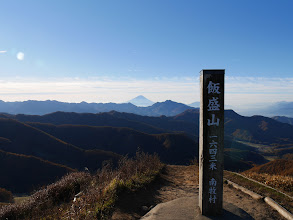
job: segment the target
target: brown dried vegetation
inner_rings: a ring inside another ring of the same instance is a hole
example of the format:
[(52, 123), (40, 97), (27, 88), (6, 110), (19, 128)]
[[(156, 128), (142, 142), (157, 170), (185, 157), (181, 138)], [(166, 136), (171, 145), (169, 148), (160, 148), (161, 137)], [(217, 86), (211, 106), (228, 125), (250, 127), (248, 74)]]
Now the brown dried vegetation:
[(0, 219), (45, 219), (61, 219), (65, 218), (74, 219), (108, 219), (112, 212), (116, 202), (119, 200), (119, 195), (123, 192), (133, 192), (145, 186), (154, 180), (161, 170), (163, 166), (160, 161), (157, 155), (151, 155), (139, 152), (133, 160), (125, 157), (119, 161), (119, 166), (113, 170), (110, 162), (105, 162), (103, 168), (93, 175), (85, 172), (80, 172), (72, 173), (64, 177), (60, 180), (33, 194), (29, 200), (23, 203), (4, 206), (0, 209)]
[(253, 179), (257, 181), (265, 184), (274, 188), (290, 194), (293, 195), (293, 177), (291, 176), (274, 175), (265, 173), (261, 173), (261, 174), (253, 172), (244, 172), (243, 174), (249, 178)]
[[(293, 178), (289, 177), (265, 174), (261, 174), (248, 172), (241, 173), (244, 175), (259, 182), (266, 184), (262, 185), (256, 182), (254, 182), (238, 174), (228, 171), (224, 171), (224, 177), (229, 180), (242, 186), (248, 189), (265, 197), (270, 197), (290, 212), (293, 213), (293, 199), (278, 191), (284, 191), (288, 196), (293, 196), (292, 189), (292, 182)], [(266, 186), (268, 186), (275, 188), (273, 189)]]
[(293, 196), (293, 161), (291, 160), (278, 159), (278, 160), (271, 161), (265, 164), (254, 167), (242, 173), (244, 175), (259, 182), (263, 183), (269, 186), (284, 192), (292, 196)]

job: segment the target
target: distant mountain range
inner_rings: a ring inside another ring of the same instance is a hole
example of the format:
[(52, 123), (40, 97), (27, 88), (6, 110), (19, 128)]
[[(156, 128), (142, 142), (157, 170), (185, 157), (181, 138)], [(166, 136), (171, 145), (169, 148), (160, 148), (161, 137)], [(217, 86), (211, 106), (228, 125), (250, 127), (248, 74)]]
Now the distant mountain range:
[(293, 125), (293, 118), (291, 118), (283, 116), (275, 116), (271, 118), (273, 118), (273, 119), (278, 121), (281, 122), (286, 123), (292, 125)]
[(278, 102), (273, 104), (267, 108), (263, 110), (264, 114), (272, 116), (276, 116), (276, 115), (280, 116), (293, 117), (293, 102), (286, 102), (282, 101), (284, 102)]
[(263, 107), (252, 108), (248, 109), (239, 109), (239, 110), (242, 114), (249, 115), (263, 115), (269, 117), (278, 116), (282, 116), (289, 117), (293, 118), (293, 102), (289, 102), (281, 101), (283, 102), (278, 102), (271, 104), (263, 104)]
[(200, 102), (194, 102), (188, 105), (188, 106), (196, 108), (199, 108), (200, 106)]
[[(131, 113), (147, 116), (159, 116), (163, 115), (168, 116), (174, 116), (183, 112), (188, 109), (192, 109), (199, 108), (200, 102), (195, 102), (187, 105), (169, 100), (155, 103), (143, 96), (138, 96), (127, 103), (89, 103), (85, 102), (77, 103), (69, 103), (49, 100), (45, 101), (35, 101), (31, 100), (20, 102), (5, 102), (0, 100), (0, 113), (18, 114), (41, 115), (59, 111), (67, 112), (86, 113), (96, 113), (113, 111)], [(293, 117), (293, 102), (279, 102), (265, 108), (259, 109), (243, 110), (243, 114), (252, 115), (263, 115), (271, 117), (274, 116), (280, 116)], [(225, 105), (225, 109), (233, 109), (233, 106)]]
[[(114, 111), (131, 113), (148, 116), (158, 116), (162, 115), (169, 116), (173, 116), (183, 112), (188, 109), (193, 109), (193, 107), (188, 106), (184, 104), (175, 102), (168, 100), (164, 102), (158, 102), (150, 106), (146, 107), (139, 107), (133, 104), (129, 103), (115, 104), (117, 103), (88, 103), (84, 102), (78, 103), (68, 103), (56, 101), (32, 101), (32, 100), (20, 102), (5, 102), (0, 100), (0, 112), (4, 113), (17, 114), (42, 115), (58, 111), (68, 112), (87, 113), (94, 113)], [(137, 98), (140, 99), (146, 100), (141, 98)]]

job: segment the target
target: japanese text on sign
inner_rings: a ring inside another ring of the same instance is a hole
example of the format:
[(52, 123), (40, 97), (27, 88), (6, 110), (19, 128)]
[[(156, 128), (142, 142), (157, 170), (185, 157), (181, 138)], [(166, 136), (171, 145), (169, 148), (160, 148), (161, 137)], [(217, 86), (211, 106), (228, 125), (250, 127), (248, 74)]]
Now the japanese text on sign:
[[(219, 126), (220, 120), (216, 115), (216, 111), (220, 111), (220, 107), (219, 98), (214, 96), (208, 100), (207, 111), (212, 112), (211, 117), (210, 119), (207, 119), (207, 125), (210, 126)], [(210, 139), (209, 144), (209, 169), (212, 171), (217, 170), (217, 160), (216, 156), (217, 156), (218, 147), (217, 136), (213, 135), (215, 136), (209, 136)], [(217, 197), (216, 187), (217, 181), (212, 177), (209, 182), (209, 203), (216, 203)], [(208, 90), (208, 94), (212, 94), (217, 96), (220, 92), (220, 83), (215, 83), (211, 81), (210, 80), (207, 88)]]

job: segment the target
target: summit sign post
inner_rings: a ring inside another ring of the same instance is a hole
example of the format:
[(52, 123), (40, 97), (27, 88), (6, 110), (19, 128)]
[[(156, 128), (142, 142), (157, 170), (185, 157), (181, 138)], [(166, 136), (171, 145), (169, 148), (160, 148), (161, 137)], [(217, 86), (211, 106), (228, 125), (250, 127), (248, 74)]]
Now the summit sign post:
[(200, 73), (200, 88), (201, 92), (200, 101), (200, 125), (199, 148), (199, 207), (202, 215), (207, 215), (216, 216), (222, 214), (223, 202), (223, 172), (224, 134), (224, 78), (225, 70), (202, 70)]

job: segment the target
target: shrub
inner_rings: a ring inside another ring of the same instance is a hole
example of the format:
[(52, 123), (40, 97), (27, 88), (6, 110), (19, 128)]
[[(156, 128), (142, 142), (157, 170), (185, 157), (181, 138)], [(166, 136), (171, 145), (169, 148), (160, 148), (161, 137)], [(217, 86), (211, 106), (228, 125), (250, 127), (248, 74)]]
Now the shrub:
[(3, 206), (0, 210), (0, 219), (9, 219), (9, 220), (25, 218), (31, 218), (34, 216), (41, 216), (43, 211), (44, 211), (62, 203), (65, 202), (71, 201), (75, 194), (85, 187), (86, 183), (90, 176), (89, 174), (81, 172), (75, 172), (77, 173), (72, 173), (65, 176), (60, 180), (33, 194), (28, 201), (18, 204)]
[(119, 196), (124, 192), (134, 192), (144, 187), (155, 179), (160, 172), (163, 166), (157, 155), (151, 155), (141, 152), (137, 152), (135, 158), (131, 159), (131, 158), (124, 157), (119, 161), (117, 169), (112, 169), (111, 165), (110, 163), (106, 163), (101, 170), (98, 171), (94, 178), (92, 186), (87, 189), (88, 191), (73, 204), (71, 210), (71, 217), (81, 219), (93, 218), (100, 219), (108, 219), (111, 214), (116, 203), (119, 199)]

